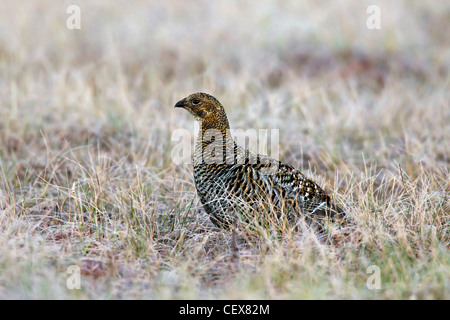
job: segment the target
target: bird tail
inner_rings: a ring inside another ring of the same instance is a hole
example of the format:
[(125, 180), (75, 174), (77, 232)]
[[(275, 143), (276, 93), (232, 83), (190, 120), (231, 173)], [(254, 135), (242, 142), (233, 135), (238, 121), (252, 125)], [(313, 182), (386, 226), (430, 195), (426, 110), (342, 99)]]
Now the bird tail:
[(311, 212), (315, 217), (331, 219), (332, 220), (338, 220), (343, 219), (346, 215), (346, 214), (343, 209), (340, 208), (340, 207), (328, 200), (327, 203), (317, 208)]
[(329, 206), (329, 216), (333, 219), (343, 219), (346, 215), (346, 214), (343, 209), (338, 206), (334, 203)]

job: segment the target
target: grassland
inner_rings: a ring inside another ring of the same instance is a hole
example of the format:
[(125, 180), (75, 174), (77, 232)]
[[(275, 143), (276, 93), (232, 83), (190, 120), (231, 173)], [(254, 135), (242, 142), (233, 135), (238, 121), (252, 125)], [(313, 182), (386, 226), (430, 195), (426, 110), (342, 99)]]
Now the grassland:
[[(57, 1), (1, 1), (0, 11), (0, 298), (55, 299), (215, 299), (450, 299), (450, 74), (450, 2), (441, 1), (376, 1), (381, 9), (381, 30), (369, 30), (366, 26), (366, 1), (251, 1), (199, 1), (195, 5), (174, 1)], [(170, 153), (177, 142), (171, 138), (175, 129), (193, 130), (193, 121), (186, 112), (172, 109), (176, 101), (197, 90), (213, 94), (225, 105), (232, 128), (279, 129), (280, 138), (280, 159), (295, 166), (323, 186), (350, 215), (351, 226), (331, 229), (325, 242), (313, 234), (288, 232), (282, 239), (266, 236), (238, 242), (238, 255), (232, 250), (231, 233), (214, 228), (195, 194), (191, 164), (175, 164)], [(68, 30), (66, 8), (74, 3), (81, 8), (81, 30)], [(81, 290), (67, 289), (68, 266), (79, 266), (81, 273)], [(381, 289), (370, 289), (367, 285), (369, 265), (379, 266)]]

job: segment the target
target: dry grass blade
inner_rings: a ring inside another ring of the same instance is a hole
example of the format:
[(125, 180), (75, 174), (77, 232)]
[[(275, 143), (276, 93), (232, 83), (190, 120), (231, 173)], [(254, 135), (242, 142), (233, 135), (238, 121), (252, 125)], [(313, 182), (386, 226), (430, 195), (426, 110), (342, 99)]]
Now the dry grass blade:
[[(378, 1), (382, 14), (382, 29), (370, 30), (365, 26), (367, 3), (360, 1), (337, 1), (324, 6), (322, 1), (200, 1), (195, 7), (176, 1), (124, 2), (76, 1), (81, 10), (81, 30), (66, 29), (68, 1), (0, 1), (0, 298), (62, 299), (164, 298), (344, 299), (450, 299), (450, 90), (448, 40), (450, 2)], [(209, 92), (221, 100), (234, 129), (279, 129), (280, 160), (293, 165), (319, 184), (348, 214), (348, 225), (330, 224), (321, 235), (301, 226), (291, 229), (272, 217), (252, 230), (236, 229), (235, 234), (214, 227), (195, 194), (191, 164), (175, 164), (171, 155), (176, 143), (171, 136), (176, 129), (194, 132), (191, 118), (172, 109), (175, 101), (196, 91)], [(68, 288), (69, 266), (79, 267), (81, 279), (80, 290)], [(368, 285), (370, 266), (379, 266), (380, 289)]]

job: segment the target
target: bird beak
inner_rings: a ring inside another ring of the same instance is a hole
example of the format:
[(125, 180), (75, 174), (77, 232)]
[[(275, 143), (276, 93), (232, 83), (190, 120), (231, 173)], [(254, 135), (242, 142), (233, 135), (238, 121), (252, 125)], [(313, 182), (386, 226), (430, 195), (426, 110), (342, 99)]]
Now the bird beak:
[(184, 108), (185, 106), (183, 102), (182, 101), (178, 101), (175, 105), (174, 107), (177, 108)]

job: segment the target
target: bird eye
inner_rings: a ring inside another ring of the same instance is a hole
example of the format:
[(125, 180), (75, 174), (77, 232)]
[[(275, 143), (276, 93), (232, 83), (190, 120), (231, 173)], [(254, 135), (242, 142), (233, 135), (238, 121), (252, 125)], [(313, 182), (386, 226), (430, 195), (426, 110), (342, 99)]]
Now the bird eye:
[(196, 105), (200, 104), (200, 100), (196, 99), (194, 101), (193, 99), (193, 104)]

